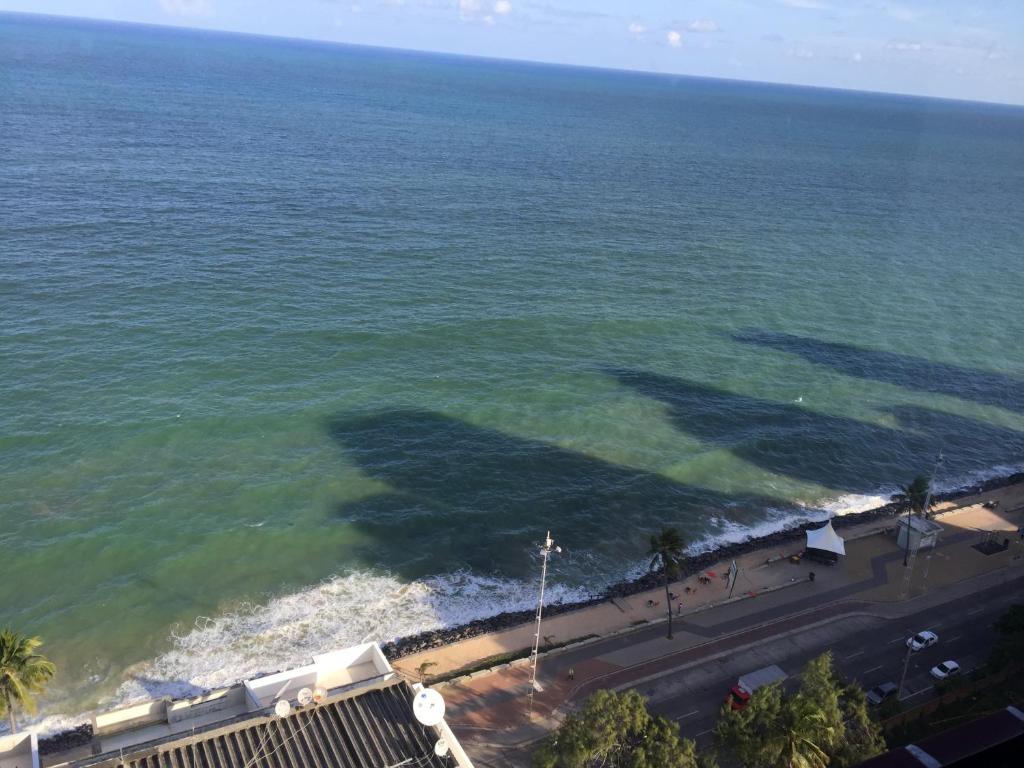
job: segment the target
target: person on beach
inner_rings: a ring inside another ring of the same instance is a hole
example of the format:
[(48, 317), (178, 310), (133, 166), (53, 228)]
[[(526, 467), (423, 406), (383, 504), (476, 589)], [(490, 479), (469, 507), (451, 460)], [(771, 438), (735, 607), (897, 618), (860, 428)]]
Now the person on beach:
[(573, 681), (575, 677), (575, 671), (573, 667), (570, 667), (568, 671), (568, 679), (569, 681)]

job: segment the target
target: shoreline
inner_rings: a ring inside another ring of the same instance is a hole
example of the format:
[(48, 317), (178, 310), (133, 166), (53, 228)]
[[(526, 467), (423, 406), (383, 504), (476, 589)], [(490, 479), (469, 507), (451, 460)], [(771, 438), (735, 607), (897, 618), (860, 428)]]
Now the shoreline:
[[(756, 551), (793, 543), (801, 539), (807, 529), (820, 526), (824, 520), (831, 520), (836, 529), (844, 529), (879, 520), (892, 518), (906, 510), (900, 501), (890, 501), (885, 504), (866, 510), (793, 524), (770, 533), (751, 537), (742, 541), (725, 543), (684, 558), (680, 568), (679, 580), (695, 575), (724, 560), (735, 558)], [(380, 644), (381, 649), (391, 662), (492, 633), (500, 633), (532, 622), (535, 617), (535, 608), (508, 611), (443, 628), (428, 630)], [(663, 585), (657, 571), (611, 583), (587, 599), (545, 605), (544, 614), (548, 618), (577, 612), (654, 589), (660, 589)], [(1009, 474), (985, 479), (934, 494), (932, 498), (933, 505), (940, 505), (1024, 483), (1024, 471), (1014, 471)], [(58, 752), (91, 738), (91, 724), (87, 722), (40, 734), (40, 752)]]
[[(536, 609), (532, 609), (504, 612), (450, 627), (426, 631), (380, 644), (382, 651), (392, 661), (488, 633), (503, 631), (533, 621)], [(774, 532), (719, 546), (684, 558), (680, 566), (679, 580), (694, 575), (723, 560), (741, 556), (757, 550), (801, 539), (809, 528), (821, 527), (822, 520), (792, 525)], [(590, 598), (573, 602), (548, 604), (544, 608), (544, 615), (548, 617), (569, 613), (660, 587), (662, 583), (656, 572), (649, 572), (632, 579), (626, 579), (612, 583)], [(935, 493), (932, 497), (932, 506), (1024, 483), (1024, 472), (1017, 471), (1005, 476), (991, 478), (946, 491)], [(871, 509), (828, 518), (837, 530), (896, 516), (906, 510), (895, 494), (888, 503)]]

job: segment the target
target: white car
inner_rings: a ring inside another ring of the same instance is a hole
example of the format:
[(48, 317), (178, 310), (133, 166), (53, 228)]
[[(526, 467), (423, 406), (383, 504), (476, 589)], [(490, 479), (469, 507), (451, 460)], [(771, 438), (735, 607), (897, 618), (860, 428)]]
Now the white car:
[(907, 640), (906, 644), (912, 651), (916, 652), (933, 645), (938, 642), (938, 637), (934, 632), (928, 631), (922, 631)]
[(935, 678), (939, 680), (944, 680), (960, 673), (960, 665), (956, 661), (948, 660), (930, 669), (930, 674)]

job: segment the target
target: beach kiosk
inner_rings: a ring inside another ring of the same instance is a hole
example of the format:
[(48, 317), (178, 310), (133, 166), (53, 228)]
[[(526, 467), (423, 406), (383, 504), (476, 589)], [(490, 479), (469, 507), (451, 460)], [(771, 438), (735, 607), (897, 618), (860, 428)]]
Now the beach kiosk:
[[(908, 518), (904, 516), (898, 520), (898, 537), (897, 542), (900, 549), (909, 551), (916, 551), (925, 547), (934, 547), (937, 543), (939, 534), (942, 530), (942, 526), (935, 521), (921, 517), (913, 516)], [(910, 545), (908, 550), (907, 545), (908, 530), (910, 537)]]
[(811, 560), (828, 565), (834, 565), (840, 555), (845, 555), (845, 541), (835, 532), (830, 519), (822, 528), (806, 530), (807, 539), (805, 557)]

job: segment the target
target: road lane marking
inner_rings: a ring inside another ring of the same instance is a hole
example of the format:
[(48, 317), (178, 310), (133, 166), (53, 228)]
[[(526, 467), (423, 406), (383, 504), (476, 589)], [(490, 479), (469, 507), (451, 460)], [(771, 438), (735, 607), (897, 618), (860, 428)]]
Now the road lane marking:
[(711, 733), (715, 730), (713, 729), (709, 729), (704, 731), (697, 734), (696, 733), (696, 738), (698, 738), (707, 734)]
[(868, 674), (875, 671), (882, 669), (882, 665), (880, 665), (867, 670), (865, 670), (863, 674)]
[(891, 644), (897, 642), (903, 641), (905, 639), (902, 635), (901, 637), (896, 638), (889, 641), (888, 642), (887, 644)]
[(681, 716), (676, 719), (678, 720), (682, 720), (698, 714), (699, 714), (699, 710), (693, 710), (693, 711), (687, 714)]
[(974, 609), (967, 612), (967, 615), (975, 615), (984, 611), (985, 610), (982, 606), (978, 608)]
[(862, 650), (862, 651), (857, 652), (848, 656), (844, 657), (844, 660), (849, 660), (857, 657), (864, 654), (866, 652)]
[(957, 635), (949, 639), (948, 642), (952, 642), (958, 640), (962, 638), (962, 635)]

